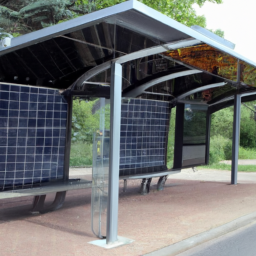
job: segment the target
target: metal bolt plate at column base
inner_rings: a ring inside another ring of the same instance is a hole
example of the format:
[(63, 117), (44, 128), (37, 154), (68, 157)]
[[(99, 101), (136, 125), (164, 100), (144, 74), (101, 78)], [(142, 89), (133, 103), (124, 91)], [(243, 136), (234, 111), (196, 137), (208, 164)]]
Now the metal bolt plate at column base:
[(106, 239), (96, 240), (88, 243), (91, 244), (107, 249), (110, 249), (125, 245), (129, 244), (135, 241), (124, 237), (118, 236), (118, 240), (115, 242), (108, 244), (106, 243)]

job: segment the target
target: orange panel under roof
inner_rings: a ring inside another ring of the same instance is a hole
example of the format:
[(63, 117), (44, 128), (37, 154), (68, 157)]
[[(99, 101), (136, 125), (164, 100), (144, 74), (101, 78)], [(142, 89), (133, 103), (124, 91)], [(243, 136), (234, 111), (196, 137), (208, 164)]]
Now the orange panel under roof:
[[(184, 63), (219, 76), (223, 78), (228, 79), (235, 82), (237, 81), (237, 65), (238, 59), (230, 55), (205, 44), (202, 45), (194, 46), (175, 50), (166, 52), (165, 51), (164, 55), (172, 58), (172, 59), (180, 61)], [(250, 86), (256, 87), (256, 68), (250, 65), (243, 61), (241, 61), (241, 76), (240, 81)]]

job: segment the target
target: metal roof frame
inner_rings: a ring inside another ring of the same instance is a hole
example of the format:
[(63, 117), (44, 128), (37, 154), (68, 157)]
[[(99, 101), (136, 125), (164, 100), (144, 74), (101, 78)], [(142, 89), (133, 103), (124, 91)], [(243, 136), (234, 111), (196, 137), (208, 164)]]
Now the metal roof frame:
[[(240, 60), (244, 61), (252, 66), (256, 67), (256, 63), (242, 56), (235, 51), (211, 38), (197, 30), (188, 27), (174, 20), (135, 0), (131, 0), (120, 4), (82, 16), (59, 24), (12, 39), (12, 46), (5, 48), (0, 48), (0, 56), (42, 42), (46, 41), (50, 39), (63, 36), (68, 33), (74, 32), (80, 29), (95, 25), (101, 22), (114, 23), (118, 20), (118, 25), (122, 26), (122, 21), (124, 21), (123, 26), (140, 33), (153, 38), (157, 30), (161, 31), (160, 36), (163, 35), (163, 31), (168, 34), (169, 28), (183, 35), (184, 39), (176, 41), (171, 41), (164, 44), (160, 44), (154, 47), (146, 48), (108, 61), (94, 67), (89, 70), (77, 79), (75, 83), (68, 88), (72, 90), (75, 85), (81, 85), (86, 81), (98, 74), (110, 68), (113, 62), (120, 64), (123, 64), (136, 59), (157, 54), (168, 51), (204, 43), (228, 54)], [(157, 24), (153, 27), (149, 24), (139, 24), (137, 19), (134, 22), (134, 17), (140, 17), (143, 21), (148, 20)], [(157, 83), (157, 79), (148, 83), (150, 84)], [(159, 42), (164, 41), (164, 38), (158, 37)], [(184, 66), (194, 69), (188, 65), (184, 64)], [(206, 71), (200, 70), (206, 73)]]
[(142, 94), (147, 89), (157, 84), (180, 77), (185, 76), (201, 73), (203, 72), (199, 70), (194, 69), (196, 70), (190, 70), (178, 72), (164, 76), (152, 80), (128, 92), (123, 94), (123, 98), (124, 97), (130, 98), (128, 97), (134, 98)]
[(201, 91), (207, 90), (218, 87), (226, 85), (226, 83), (224, 82), (219, 82), (221, 83), (216, 83), (202, 86), (192, 90), (186, 92), (176, 97), (176, 98), (178, 101), (181, 100), (190, 95)]
[[(0, 49), (0, 55), (1, 55), (35, 44), (39, 43), (58, 36), (66, 34), (91, 25), (96, 24), (105, 20), (108, 19), (110, 20), (114, 15), (125, 14), (126, 12), (133, 11), (153, 20), (158, 23), (162, 24), (163, 28), (172, 28), (185, 34), (190, 37), (203, 42), (213, 47), (229, 54), (240, 60), (244, 61), (253, 66), (256, 67), (256, 63), (246, 58), (240, 54), (235, 51), (204, 35), (176, 21), (141, 3), (135, 0), (131, 0), (102, 10), (100, 10), (53, 26), (49, 27), (12, 39), (12, 45), (9, 47)], [(127, 19), (127, 15), (125, 18)]]

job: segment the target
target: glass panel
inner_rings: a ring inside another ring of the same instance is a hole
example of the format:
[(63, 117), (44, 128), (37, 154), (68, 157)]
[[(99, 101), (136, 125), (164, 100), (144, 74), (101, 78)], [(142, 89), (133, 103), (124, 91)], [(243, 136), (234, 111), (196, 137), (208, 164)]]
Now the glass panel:
[(206, 146), (204, 145), (191, 145), (189, 146), (183, 146), (182, 155), (182, 167), (190, 166), (194, 166), (198, 165), (205, 164), (205, 158)]
[(97, 118), (99, 122), (99, 129), (94, 133), (93, 152), (93, 159), (92, 182), (92, 193), (91, 208), (92, 226), (92, 230), (97, 237), (102, 238), (107, 235), (106, 234), (107, 203), (108, 193), (108, 184), (109, 162), (109, 144), (110, 122), (110, 105), (105, 102), (107, 101), (103, 98), (99, 98), (95, 103), (95, 110), (94, 114)]
[(206, 122), (208, 106), (196, 104), (185, 104), (184, 115), (183, 141), (182, 156), (182, 167), (189, 166), (193, 166), (206, 163), (205, 162), (206, 142), (207, 122)]
[(183, 140), (183, 144), (187, 145), (204, 144), (206, 143), (206, 124), (207, 110), (208, 106), (193, 104), (185, 104), (184, 117), (184, 121)]

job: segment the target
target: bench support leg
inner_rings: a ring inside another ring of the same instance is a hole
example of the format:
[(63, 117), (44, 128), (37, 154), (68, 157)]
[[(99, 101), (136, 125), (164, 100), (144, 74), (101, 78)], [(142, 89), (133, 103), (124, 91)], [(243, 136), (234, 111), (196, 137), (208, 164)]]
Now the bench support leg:
[(54, 200), (52, 204), (47, 208), (44, 207), (45, 199), (46, 199), (46, 195), (35, 196), (34, 199), (32, 208), (31, 213), (34, 214), (44, 213), (49, 211), (53, 211), (61, 208), (65, 200), (66, 192), (67, 191), (60, 191), (62, 192), (57, 192)]
[(52, 211), (60, 209), (62, 207), (65, 200), (66, 195), (66, 191), (61, 191), (63, 192), (57, 192), (53, 203), (51, 204), (50, 209)]
[(126, 192), (127, 188), (127, 179), (124, 179), (124, 183), (123, 192)]
[(162, 191), (164, 189), (165, 183), (167, 179), (168, 176), (166, 175), (167, 176), (163, 176), (159, 178), (157, 185), (157, 189), (158, 191)]
[(142, 195), (145, 195), (149, 193), (150, 191), (150, 186), (152, 179), (152, 178), (147, 179), (145, 178), (143, 179), (142, 180), (142, 181), (139, 193)]
[(46, 196), (47, 195), (41, 195), (39, 196), (35, 196), (34, 199), (32, 208), (31, 212), (32, 214), (36, 214), (40, 213), (43, 209), (44, 208), (44, 204)]

